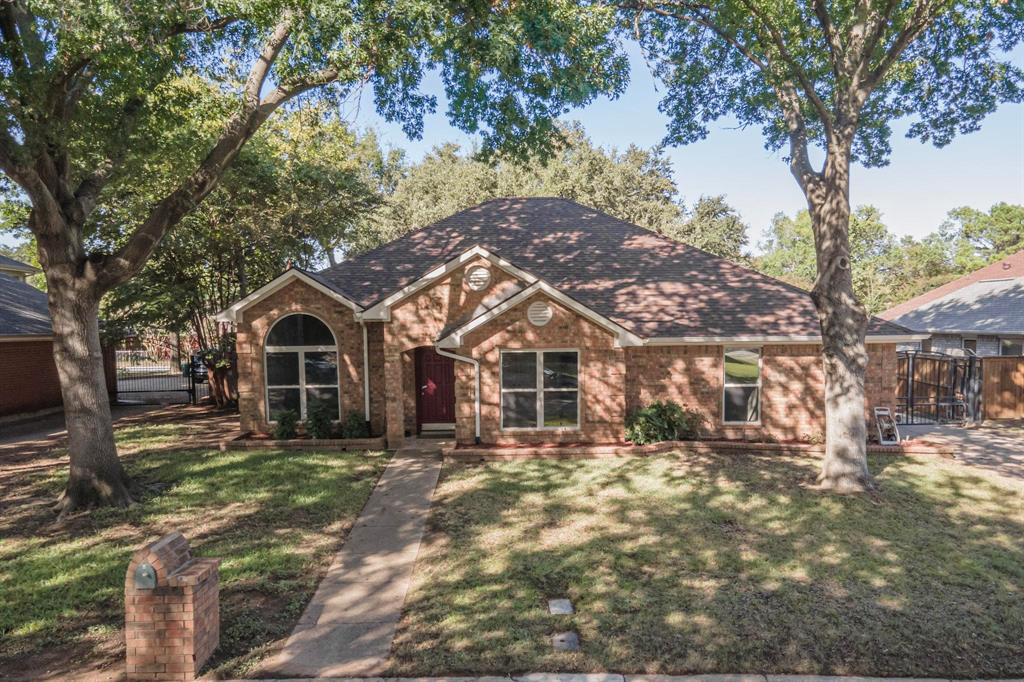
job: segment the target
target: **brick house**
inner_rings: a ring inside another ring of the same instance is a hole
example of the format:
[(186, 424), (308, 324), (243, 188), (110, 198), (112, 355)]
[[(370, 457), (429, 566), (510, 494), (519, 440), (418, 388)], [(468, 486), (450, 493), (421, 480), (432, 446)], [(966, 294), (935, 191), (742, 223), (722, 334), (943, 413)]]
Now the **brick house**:
[[(59, 407), (63, 403), (52, 345), (53, 335), (46, 294), (27, 283), (27, 277), (37, 272), (36, 268), (0, 254), (0, 417), (47, 410)], [(113, 378), (113, 354), (105, 349), (105, 363), (108, 374), (108, 389), (112, 394), (116, 393), (116, 383)]]
[(929, 333), (930, 338), (919, 343), (907, 344), (904, 348), (956, 355), (999, 356), (1024, 356), (1024, 249), (989, 265), (931, 290), (880, 313), (879, 317), (916, 331)]
[[(823, 435), (823, 376), (817, 315), (807, 292), (565, 199), (510, 198), (490, 201), (456, 214), (367, 253), (317, 273), (293, 268), (221, 313), (219, 319), (236, 323), (241, 421), (244, 431), (267, 432), (279, 410), (293, 409), (304, 419), (314, 401), (326, 401), (340, 419), (356, 411), (394, 448), (407, 437), (426, 431), (453, 431), (460, 444), (593, 443), (622, 441), (627, 414), (655, 399), (670, 399), (705, 412), (712, 436), (741, 439), (805, 440)], [(898, 325), (873, 318), (868, 334), (867, 407), (892, 404), (896, 374), (895, 344), (924, 338)]]

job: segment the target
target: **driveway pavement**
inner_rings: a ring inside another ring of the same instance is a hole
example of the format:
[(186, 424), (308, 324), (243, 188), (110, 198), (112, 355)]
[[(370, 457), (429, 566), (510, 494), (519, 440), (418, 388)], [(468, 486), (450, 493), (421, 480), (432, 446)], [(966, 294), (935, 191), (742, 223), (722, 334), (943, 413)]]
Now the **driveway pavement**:
[(905, 438), (919, 439), (933, 443), (952, 446), (955, 450), (955, 459), (963, 464), (983, 473), (1008, 478), (1024, 486), (1024, 422), (1007, 422), (1003, 423), (988, 423), (982, 426), (966, 427), (947, 425), (900, 426), (901, 435)]
[[(0, 425), (0, 477), (7, 473), (26, 468), (34, 469), (66, 465), (68, 459), (65, 451), (67, 434), (62, 411), (17, 424)], [(182, 441), (174, 444), (178, 448), (201, 447), (216, 447), (221, 439), (238, 429), (238, 413), (216, 410), (208, 406), (176, 405), (168, 406), (126, 405), (111, 407), (115, 428), (136, 424), (148, 424), (184, 422), (190, 425), (189, 432)]]

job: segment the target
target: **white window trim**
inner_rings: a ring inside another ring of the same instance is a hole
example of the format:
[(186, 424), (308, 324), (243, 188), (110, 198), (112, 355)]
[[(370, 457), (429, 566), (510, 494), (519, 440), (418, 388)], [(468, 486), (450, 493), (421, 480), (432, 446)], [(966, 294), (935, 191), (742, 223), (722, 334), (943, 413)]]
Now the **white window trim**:
[[(306, 312), (298, 312), (285, 315), (277, 319), (270, 327), (265, 338), (269, 337), (275, 326), (288, 317), (296, 315), (305, 315), (316, 319), (323, 323), (335, 340), (335, 345), (331, 346), (317, 345), (288, 346), (264, 345), (263, 352), (264, 394), (266, 416), (268, 424), (278, 424), (276, 420), (271, 419), (270, 401), (269, 393), (271, 389), (298, 389), (300, 400), (299, 421), (304, 422), (308, 419), (306, 389), (315, 388), (334, 388), (338, 390), (338, 412), (333, 422), (341, 422), (340, 358), (336, 336), (325, 320), (314, 314)], [(307, 384), (305, 380), (305, 352), (335, 352), (338, 366), (337, 381), (333, 384)], [(298, 353), (299, 385), (269, 385), (269, 377), (267, 355), (271, 353), (287, 353), (293, 352)]]
[[(763, 377), (763, 347), (759, 345), (741, 345), (730, 345), (722, 347), (722, 372), (721, 411), (721, 425), (726, 426), (758, 426), (762, 425), (763, 397), (762, 383)], [(756, 386), (758, 394), (757, 421), (725, 421), (725, 401), (726, 389), (730, 387), (750, 387)], [(756, 384), (747, 384), (727, 383), (726, 379), (725, 360), (726, 353), (732, 350), (756, 350), (758, 354), (758, 379)]]
[[(519, 349), (501, 349), (499, 359), (499, 396), (500, 428), (501, 432), (574, 431), (579, 431), (581, 427), (582, 396), (581, 355), (579, 348), (563, 348)], [(543, 353), (572, 352), (576, 354), (577, 362), (577, 387), (573, 389), (543, 389)], [(536, 357), (536, 388), (527, 388), (505, 389), (503, 385), (503, 358), (505, 354), (514, 354), (517, 353), (533, 353)], [(575, 392), (577, 396), (577, 403), (576, 424), (572, 426), (544, 426), (543, 394), (546, 390), (554, 392)], [(504, 393), (536, 393), (537, 426), (506, 427), (504, 423), (504, 410), (502, 398)]]

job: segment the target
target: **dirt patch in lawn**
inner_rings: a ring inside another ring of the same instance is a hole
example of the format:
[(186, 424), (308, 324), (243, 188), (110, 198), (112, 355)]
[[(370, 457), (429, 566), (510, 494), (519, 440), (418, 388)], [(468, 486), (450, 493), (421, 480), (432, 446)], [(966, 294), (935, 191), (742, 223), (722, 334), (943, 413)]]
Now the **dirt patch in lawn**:
[[(534, 670), (676, 674), (741, 672), (973, 678), (1022, 676), (1021, 634), (1024, 630), (1024, 499), (1020, 490), (983, 479), (953, 462), (934, 457), (871, 457), (870, 464), (883, 491), (878, 498), (833, 496), (812, 489), (818, 461), (790, 456), (671, 454), (645, 458), (573, 461), (538, 460), (482, 465), (447, 465), (435, 496), (435, 505), (395, 643), (391, 675), (501, 674)], [(550, 636), (561, 631), (578, 631), (583, 649), (574, 653), (554, 653)], [(545, 603), (552, 598), (571, 598), (577, 613), (565, 617), (548, 615)]]

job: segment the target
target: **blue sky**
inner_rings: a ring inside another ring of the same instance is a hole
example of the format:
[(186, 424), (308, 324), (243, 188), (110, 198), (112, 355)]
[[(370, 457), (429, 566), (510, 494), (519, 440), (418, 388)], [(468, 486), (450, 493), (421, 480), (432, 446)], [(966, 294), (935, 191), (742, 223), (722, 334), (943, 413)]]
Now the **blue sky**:
[[(921, 237), (937, 229), (950, 209), (964, 205), (987, 209), (998, 201), (1024, 203), (1024, 105), (1005, 105), (986, 119), (978, 132), (957, 138), (943, 150), (904, 137), (908, 124), (895, 123), (890, 165), (879, 169), (855, 168), (852, 174), (851, 200), (854, 205), (872, 204), (880, 208), (887, 224), (894, 233)], [(704, 195), (725, 194), (751, 228), (751, 245), (755, 247), (772, 216), (779, 211), (793, 213), (805, 207), (803, 197), (780, 154), (765, 151), (759, 129), (739, 129), (734, 121), (722, 120), (711, 127), (711, 133), (703, 142), (667, 150), (674, 167), (675, 179), (687, 204)], [(649, 72), (634, 51), (632, 55), (632, 75), (629, 89), (617, 100), (602, 99), (565, 117), (580, 121), (596, 144), (623, 148), (632, 143), (645, 147), (660, 143), (665, 133), (666, 118), (657, 111), (660, 95)], [(375, 114), (368, 95), (360, 104), (357, 114), (349, 117), (357, 127), (375, 127), (386, 144), (406, 149), (411, 160), (417, 160), (433, 146), (452, 140), (469, 147), (474, 139), (448, 125), (444, 112), (444, 97), (438, 78), (430, 78), (425, 89), (439, 97), (438, 113), (428, 118), (421, 140), (408, 140), (397, 125), (388, 124)], [(1013, 58), (1024, 60), (1023, 48)]]

